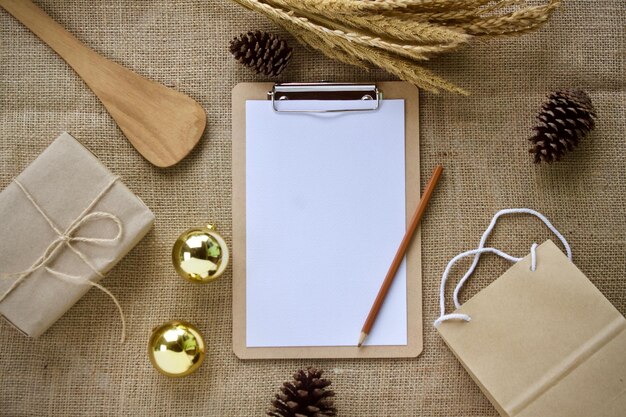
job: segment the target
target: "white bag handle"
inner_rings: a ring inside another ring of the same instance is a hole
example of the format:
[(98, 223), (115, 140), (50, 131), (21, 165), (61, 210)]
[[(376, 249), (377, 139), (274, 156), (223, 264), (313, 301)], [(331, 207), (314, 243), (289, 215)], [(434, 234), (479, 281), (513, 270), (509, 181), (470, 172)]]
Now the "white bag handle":
[[(445, 314), (445, 288), (449, 273), (455, 263), (459, 260), (473, 255), (474, 259), (469, 269), (461, 279), (454, 290), (453, 298), (455, 306), (458, 309), (461, 305), (458, 299), (460, 291), (465, 283), (473, 273), (477, 265), (481, 255), (484, 253), (493, 253), (515, 263), (523, 259), (512, 256), (500, 250), (489, 247), (485, 247), (486, 241), (497, 221), (502, 216), (508, 214), (529, 214), (538, 218), (558, 237), (565, 247), (568, 258), (572, 261), (572, 252), (568, 243), (564, 237), (552, 224), (547, 218), (537, 211), (525, 208), (501, 209), (493, 218), (490, 224), (482, 236), (478, 248), (470, 251), (464, 252), (454, 257), (448, 264), (443, 273), (440, 288), (440, 317), (433, 323), (437, 328), (442, 322), (450, 320), (457, 320), (470, 321), (471, 317), (466, 314)], [(536, 271), (536, 250), (537, 244), (533, 243), (531, 247), (531, 270)]]

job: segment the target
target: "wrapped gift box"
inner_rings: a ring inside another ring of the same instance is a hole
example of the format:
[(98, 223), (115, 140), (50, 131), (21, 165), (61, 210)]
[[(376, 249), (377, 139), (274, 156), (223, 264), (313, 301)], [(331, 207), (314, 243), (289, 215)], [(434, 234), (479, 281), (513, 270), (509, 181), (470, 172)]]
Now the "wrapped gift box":
[[(33, 337), (41, 335), (92, 287), (86, 280), (97, 282), (144, 237), (154, 223), (154, 216), (147, 206), (118, 179), (89, 151), (67, 133), (63, 133), (11, 183), (0, 194), (0, 271), (3, 275), (0, 281), (0, 314), (24, 334)], [(69, 231), (73, 224), (79, 227)], [(33, 270), (28, 273), (18, 273)]]

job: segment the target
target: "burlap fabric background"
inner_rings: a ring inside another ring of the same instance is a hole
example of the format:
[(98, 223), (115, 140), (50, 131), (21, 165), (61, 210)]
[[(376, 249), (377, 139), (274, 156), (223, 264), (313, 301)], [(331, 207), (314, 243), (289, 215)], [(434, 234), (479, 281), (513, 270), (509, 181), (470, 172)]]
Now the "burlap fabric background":
[[(430, 326), (438, 314), (437, 297), (440, 275), (448, 260), (457, 253), (475, 247), (491, 216), (502, 207), (532, 207), (546, 214), (571, 242), (576, 263), (622, 313), (626, 313), (626, 179), (624, 62), (626, 17), (623, 0), (565, 1), (565, 8), (540, 32), (517, 38), (474, 44), (457, 53), (433, 61), (431, 67), (473, 92), (472, 97), (421, 94), (421, 169), (423, 186), (436, 162), (447, 168), (423, 224), (423, 261), (425, 349), (420, 358), (411, 360), (239, 361), (231, 351), (231, 274), (208, 286), (194, 286), (177, 277), (170, 263), (171, 245), (181, 230), (212, 220), (231, 242), (231, 181), (230, 92), (239, 81), (263, 80), (237, 64), (226, 51), (229, 39), (248, 29), (277, 29), (264, 18), (227, 1), (198, 1), (44, 0), (37, 3), (92, 48), (143, 75), (189, 94), (205, 106), (209, 125), (199, 147), (177, 167), (164, 170), (151, 166), (131, 147), (97, 99), (66, 64), (26, 29), (0, 9), (0, 184), (3, 188), (64, 129), (86, 145), (153, 210), (157, 218), (154, 230), (102, 282), (117, 295), (129, 319), (129, 341), (118, 346), (119, 319), (112, 301), (99, 291), (91, 291), (39, 340), (25, 338), (4, 322), (0, 324), (0, 416), (122, 416), (262, 416), (278, 386), (302, 365), (322, 366), (334, 382), (340, 416), (492, 417), (496, 412)], [(580, 86), (590, 93), (599, 114), (596, 131), (558, 166), (534, 166), (527, 151), (534, 115), (549, 89)], [(153, 326), (176, 317), (196, 323), (205, 333), (210, 353), (199, 373), (181, 380), (170, 380), (152, 370), (144, 349)], [(380, 71), (367, 72), (330, 61), (319, 54), (298, 46), (283, 80), (386, 80), (392, 77)], [(522, 218), (504, 220), (490, 242), (518, 256), (526, 254), (533, 241), (541, 242), (550, 235), (535, 221)], [(487, 256), (464, 295), (468, 297), (507, 269), (507, 262)]]

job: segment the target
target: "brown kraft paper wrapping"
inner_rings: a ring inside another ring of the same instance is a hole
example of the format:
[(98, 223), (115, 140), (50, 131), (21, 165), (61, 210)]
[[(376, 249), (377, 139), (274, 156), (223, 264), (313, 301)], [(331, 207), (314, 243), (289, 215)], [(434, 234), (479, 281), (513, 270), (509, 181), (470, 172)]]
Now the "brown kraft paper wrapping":
[[(67, 133), (63, 133), (16, 178), (56, 226), (63, 231), (89, 206), (115, 177), (95, 156)], [(0, 304), (0, 314), (24, 334), (33, 337), (40, 336), (91, 288), (89, 284), (68, 282), (51, 274), (42, 267), (29, 274)], [(16, 182), (11, 182), (0, 194), (0, 273), (7, 274), (28, 270), (58, 236)], [(121, 221), (123, 231), (116, 242), (71, 242), (101, 274), (105, 274), (141, 240), (154, 224), (154, 216), (147, 206), (118, 179), (98, 200), (89, 211), (110, 213)], [(96, 282), (102, 278), (75, 253), (64, 244), (45, 266), (61, 273)], [(73, 236), (92, 238), (112, 238), (119, 232), (116, 224), (108, 219), (98, 219), (83, 223)], [(18, 277), (11, 274), (0, 279), (0, 295), (4, 294)]]
[(471, 322), (453, 321), (442, 322), (437, 328), (442, 338), (502, 416), (511, 417), (623, 417), (626, 412), (626, 320), (575, 265), (565, 256), (553, 242), (548, 241), (537, 248), (537, 270), (530, 271), (531, 255), (527, 256), (454, 312), (471, 316)]

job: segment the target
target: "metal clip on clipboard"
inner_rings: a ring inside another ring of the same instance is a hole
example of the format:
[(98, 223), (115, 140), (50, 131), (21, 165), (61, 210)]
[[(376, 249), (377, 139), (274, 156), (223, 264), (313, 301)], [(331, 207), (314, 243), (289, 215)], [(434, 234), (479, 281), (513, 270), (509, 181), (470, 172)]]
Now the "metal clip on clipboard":
[[(283, 83), (275, 84), (268, 93), (268, 99), (272, 101), (272, 107), (275, 112), (298, 113), (298, 112), (321, 113), (340, 112), (363, 111), (374, 111), (379, 108), (382, 97), (382, 93), (375, 84), (361, 84), (339, 83), (322, 82), (318, 83)], [(348, 107), (336, 109), (279, 109), (276, 102), (285, 100), (335, 100), (350, 101), (360, 100), (372, 102), (372, 106), (365, 108), (352, 108)]]

